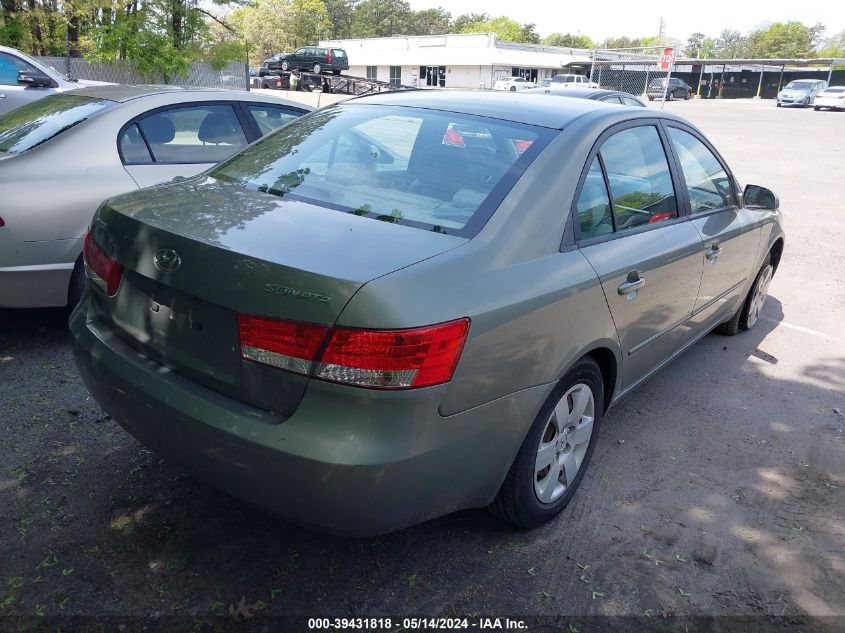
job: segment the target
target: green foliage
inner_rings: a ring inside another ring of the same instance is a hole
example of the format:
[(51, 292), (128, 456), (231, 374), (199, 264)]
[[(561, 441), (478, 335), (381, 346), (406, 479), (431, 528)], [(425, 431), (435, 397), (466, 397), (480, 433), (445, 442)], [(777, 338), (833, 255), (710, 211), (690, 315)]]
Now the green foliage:
[(683, 55), (692, 58), (711, 58), (715, 56), (716, 50), (716, 43), (714, 39), (701, 33), (693, 33), (688, 39), (683, 49)]
[(447, 34), (451, 29), (451, 14), (442, 8), (438, 8), (428, 9), (417, 11), (413, 13), (409, 20), (409, 26), (407, 34), (410, 35)]
[(481, 22), (470, 23), (460, 31), (466, 33), (476, 33), (491, 32), (495, 33), (500, 40), (514, 42), (540, 43), (539, 37), (536, 33), (534, 24), (521, 24), (504, 16), (501, 16)]
[(815, 55), (815, 46), (819, 43), (820, 37), (824, 30), (823, 26), (819, 24), (809, 27), (800, 22), (793, 21), (784, 23), (776, 22), (767, 27), (752, 32), (748, 37), (748, 55), (752, 57), (777, 58), (807, 58)]
[(290, 52), (304, 45), (312, 44), (331, 35), (331, 24), (324, 0), (259, 0), (252, 5), (238, 9), (232, 14), (231, 21), (238, 34), (235, 39), (248, 44), (250, 64), (257, 65), (270, 56), (282, 52)]
[(732, 29), (724, 29), (715, 40), (715, 56), (722, 58), (737, 58), (747, 56), (749, 50), (748, 39), (740, 34), (740, 32)]
[(594, 48), (595, 44), (592, 39), (585, 35), (565, 33), (567, 34), (557, 33), (553, 33), (543, 39), (542, 43), (547, 45), (554, 46), (589, 49)]
[(843, 31), (827, 39), (819, 51), (819, 56), (824, 57), (845, 58), (845, 29)]
[(353, 18), (353, 29), (354, 37), (386, 37), (397, 34), (403, 34), (408, 31), (413, 13), (408, 2), (401, 0), (364, 0), (355, 7)]

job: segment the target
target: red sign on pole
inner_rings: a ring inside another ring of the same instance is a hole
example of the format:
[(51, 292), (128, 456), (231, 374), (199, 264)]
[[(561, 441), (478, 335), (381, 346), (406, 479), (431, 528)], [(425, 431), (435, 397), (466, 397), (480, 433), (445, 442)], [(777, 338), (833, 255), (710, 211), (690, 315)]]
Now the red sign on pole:
[(667, 71), (669, 70), (674, 62), (675, 58), (675, 51), (673, 47), (665, 47), (663, 53), (659, 56), (658, 65), (660, 70)]

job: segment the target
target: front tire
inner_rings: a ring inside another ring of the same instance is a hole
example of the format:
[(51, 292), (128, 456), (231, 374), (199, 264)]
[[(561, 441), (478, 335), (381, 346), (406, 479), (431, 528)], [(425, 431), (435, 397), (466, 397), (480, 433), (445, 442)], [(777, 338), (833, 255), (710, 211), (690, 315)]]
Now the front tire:
[(280, 66), (282, 71), (288, 72), (290, 69), (290, 63), (286, 60), (282, 60), (281, 64)]
[(583, 479), (595, 447), (604, 408), (603, 380), (600, 368), (591, 357), (583, 357), (558, 383), (534, 420), (490, 510), (499, 517), (522, 528), (533, 528), (551, 520), (566, 507)]
[(669, 91), (667, 94), (667, 97), (666, 97), (668, 101), (673, 101), (675, 97), (673, 91)]
[(774, 269), (771, 263), (771, 254), (768, 254), (765, 259), (746, 298), (730, 320), (720, 325), (714, 330), (718, 333), (729, 336), (737, 335), (740, 331), (751, 329), (758, 321), (768, 293), (768, 287), (774, 273)]
[(511, 86), (509, 90), (512, 92), (515, 92), (516, 91), (516, 87), (515, 86)]
[(691, 97), (691, 91), (688, 91), (685, 93), (684, 100), (689, 100)]
[(313, 73), (316, 74), (321, 74), (322, 68), (320, 64), (319, 63), (315, 63), (312, 68)]

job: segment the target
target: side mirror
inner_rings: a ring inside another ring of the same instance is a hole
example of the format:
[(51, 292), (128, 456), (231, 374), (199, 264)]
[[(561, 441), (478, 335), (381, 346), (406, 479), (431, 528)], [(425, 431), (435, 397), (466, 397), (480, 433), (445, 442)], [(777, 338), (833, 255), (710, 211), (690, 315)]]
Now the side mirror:
[(41, 72), (24, 71), (20, 71), (18, 75), (18, 83), (30, 87), (53, 87), (54, 83), (53, 79), (46, 75), (39, 73)]
[(744, 207), (757, 208), (775, 211), (779, 209), (779, 201), (777, 196), (770, 190), (764, 187), (755, 185), (746, 185), (743, 196), (744, 200)]

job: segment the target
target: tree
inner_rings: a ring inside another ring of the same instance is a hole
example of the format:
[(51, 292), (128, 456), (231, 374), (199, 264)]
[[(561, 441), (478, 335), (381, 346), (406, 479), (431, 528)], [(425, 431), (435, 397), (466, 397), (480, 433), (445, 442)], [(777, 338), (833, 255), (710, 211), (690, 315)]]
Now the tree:
[(815, 49), (824, 30), (821, 24), (809, 27), (800, 22), (792, 21), (787, 23), (776, 22), (766, 27), (752, 32), (748, 37), (748, 55), (753, 57), (770, 58), (803, 58), (815, 56)]
[(466, 29), (471, 26), (480, 23), (488, 22), (490, 18), (489, 14), (483, 13), (469, 13), (460, 15), (452, 22), (451, 27), (452, 32), (459, 33), (467, 32)]
[(693, 33), (688, 39), (686, 44), (683, 49), (683, 56), (691, 58), (710, 58), (714, 57), (716, 49), (716, 44), (714, 39), (701, 33)]
[(827, 39), (819, 51), (819, 56), (824, 57), (845, 58), (845, 29), (843, 31)]
[(543, 44), (554, 46), (585, 49), (591, 49), (595, 47), (595, 43), (586, 35), (575, 34), (565, 33), (567, 34), (557, 33), (553, 33), (542, 40)]
[(408, 35), (424, 35), (445, 34), (450, 32), (451, 26), (451, 14), (440, 7), (437, 8), (427, 9), (414, 12), (410, 18), (408, 24)]
[(534, 30), (535, 25), (531, 24), (521, 24), (504, 16), (500, 16), (483, 22), (477, 22), (471, 23), (461, 29), (461, 33), (479, 33), (490, 32), (495, 33), (500, 40), (514, 42), (522, 42), (539, 43), (539, 37)]
[(643, 38), (632, 38), (627, 36), (618, 37), (605, 39), (602, 43), (602, 48), (608, 48), (612, 49), (617, 48), (635, 48), (644, 46)]
[(322, 0), (258, 0), (255, 4), (238, 9), (232, 14), (232, 21), (249, 46), (250, 64), (259, 65), (264, 59), (281, 52), (289, 52), (308, 44), (314, 44), (320, 39), (328, 37), (331, 32), (331, 24), (326, 7)]
[(403, 0), (364, 0), (354, 8), (352, 37), (385, 37), (408, 32), (412, 16), (412, 12), (409, 3)]
[(739, 58), (747, 55), (749, 46), (747, 38), (742, 36), (738, 31), (730, 29), (724, 29), (716, 39), (715, 48), (715, 53), (717, 57), (724, 58)]
[(332, 26), (331, 37), (340, 39), (351, 37), (353, 28), (353, 20), (354, 10), (359, 0), (323, 0)]

